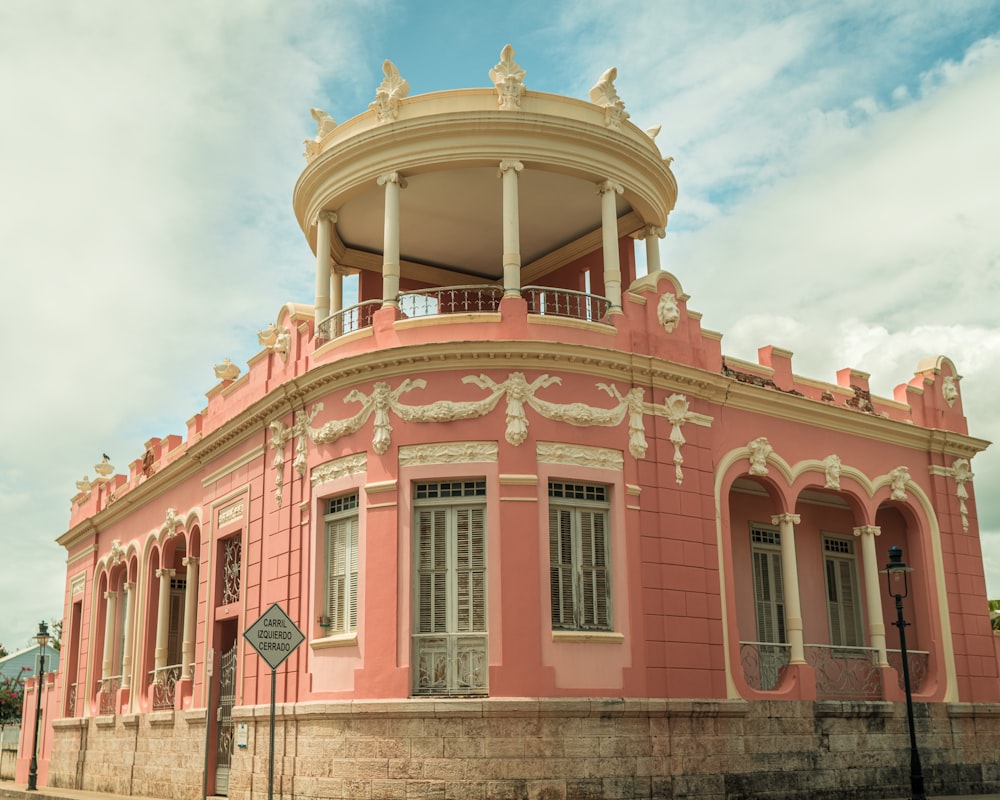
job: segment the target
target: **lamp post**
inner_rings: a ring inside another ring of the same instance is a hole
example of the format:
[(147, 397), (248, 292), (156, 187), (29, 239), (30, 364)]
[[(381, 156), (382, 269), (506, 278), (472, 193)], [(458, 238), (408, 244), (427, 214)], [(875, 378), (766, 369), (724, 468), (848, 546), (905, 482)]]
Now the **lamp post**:
[(41, 648), (39, 655), (39, 670), (36, 685), (36, 710), (32, 754), (29, 767), (27, 790), (32, 791), (37, 791), (37, 763), (39, 731), (41, 720), (41, 698), (45, 669), (45, 649), (50, 637), (47, 624), (43, 620), (39, 625), (39, 630), (34, 638)]
[(908, 596), (908, 573), (913, 570), (904, 563), (902, 550), (894, 545), (889, 551), (889, 562), (883, 571), (887, 575), (888, 594), (895, 599), (897, 619), (893, 624), (899, 629), (900, 645), (910, 744), (910, 779), (912, 800), (926, 800), (922, 771), (916, 740), (910, 679), (905, 632), (905, 627), (910, 626), (903, 618), (903, 599)]

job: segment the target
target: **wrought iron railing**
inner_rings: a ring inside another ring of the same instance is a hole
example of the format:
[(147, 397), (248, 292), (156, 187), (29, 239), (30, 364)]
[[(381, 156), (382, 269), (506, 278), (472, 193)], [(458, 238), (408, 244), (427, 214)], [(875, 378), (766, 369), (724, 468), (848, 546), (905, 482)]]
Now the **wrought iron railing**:
[(814, 670), (818, 699), (841, 699), (878, 700), (882, 696), (880, 672), (878, 668), (878, 651), (872, 648), (819, 645), (806, 645), (805, 650), (805, 660)]
[(538, 286), (526, 286), (521, 289), (522, 297), (526, 300), (529, 314), (545, 315), (566, 317), (588, 321), (603, 321), (610, 308), (610, 301), (604, 297), (566, 289)]
[(99, 689), (99, 713), (102, 715), (114, 715), (116, 712), (116, 701), (117, 693), (121, 686), (122, 675), (106, 677), (98, 681)]
[(367, 327), (371, 327), (374, 314), (382, 305), (382, 299), (365, 301), (333, 313), (328, 317), (320, 322), (315, 336), (319, 340), (332, 340), (344, 335)]
[(777, 687), (783, 670), (789, 661), (790, 649), (788, 644), (780, 643), (752, 642), (740, 642), (741, 661), (745, 680), (749, 687), (761, 691), (770, 691)]
[(436, 287), (405, 292), (399, 295), (398, 301), (401, 312), (410, 318), (459, 313), (497, 312), (504, 293), (503, 288), (495, 285), (469, 285), (464, 286)]
[(150, 671), (150, 684), (153, 689), (153, 709), (173, 709), (175, 704), (176, 688), (181, 675), (182, 665), (172, 665), (163, 668)]
[(78, 687), (78, 683), (70, 683), (67, 694), (65, 717), (76, 717), (76, 712)]
[[(910, 676), (911, 692), (916, 693), (920, 691), (927, 676), (929, 668), (929, 651), (915, 651), (907, 649), (907, 662)], [(898, 685), (900, 689), (905, 689), (902, 667), (902, 658), (900, 650), (887, 650), (887, 657), (889, 664), (898, 672)]]

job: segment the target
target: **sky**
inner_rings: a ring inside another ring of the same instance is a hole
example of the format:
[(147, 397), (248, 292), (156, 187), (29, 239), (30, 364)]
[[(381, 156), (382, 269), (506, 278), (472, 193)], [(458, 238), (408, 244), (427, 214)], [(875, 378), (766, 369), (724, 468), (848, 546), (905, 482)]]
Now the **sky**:
[[(10, 651), (26, 645), (40, 622), (62, 616), (66, 555), (54, 540), (66, 530), (75, 483), (107, 453), (122, 472), (152, 437), (182, 434), (216, 381), (211, 367), (228, 357), (241, 366), (260, 349), (256, 336), (286, 301), (313, 302), (314, 259), (291, 213), (291, 190), (304, 165), (302, 140), (316, 134), (309, 108), (320, 107), (342, 122), (366, 110), (390, 58), (410, 84), (412, 93), (485, 86), (505, 44), (512, 44), (529, 89), (583, 98), (607, 67), (618, 67), (616, 89), (639, 128), (663, 125), (656, 143), (672, 162), (681, 192), (661, 247), (663, 266), (678, 277), (706, 328), (723, 332), (723, 353), (753, 361), (758, 347), (770, 344), (793, 351), (796, 374), (832, 382), (843, 366), (870, 372), (873, 391), (888, 398), (926, 356), (948, 355), (959, 368), (964, 406), (973, 435), (1000, 442), (1000, 2), (849, 2), (697, 2), (590, 0), (534, 2), (219, 0), (170, 2), (7, 0), (0, 4), (0, 344), (4, 370), (0, 404), (0, 640)], [(1000, 444), (972, 462), (989, 597), (1000, 597)]]

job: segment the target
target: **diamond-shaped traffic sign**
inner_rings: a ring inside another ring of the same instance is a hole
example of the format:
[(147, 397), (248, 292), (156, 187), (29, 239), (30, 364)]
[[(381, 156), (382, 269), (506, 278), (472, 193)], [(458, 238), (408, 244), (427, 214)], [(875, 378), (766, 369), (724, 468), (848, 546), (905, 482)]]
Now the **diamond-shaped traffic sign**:
[(303, 641), (305, 637), (280, 606), (275, 602), (244, 633), (244, 637), (274, 671)]

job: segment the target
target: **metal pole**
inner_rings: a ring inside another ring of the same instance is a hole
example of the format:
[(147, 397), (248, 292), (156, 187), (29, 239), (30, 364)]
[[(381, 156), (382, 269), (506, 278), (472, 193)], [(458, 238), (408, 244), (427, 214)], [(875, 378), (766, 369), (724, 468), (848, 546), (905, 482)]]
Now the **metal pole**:
[(271, 687), (270, 728), (269, 763), (268, 782), (268, 800), (273, 800), (274, 755), (275, 710), (276, 680), (276, 668), (272, 668)]
[(926, 800), (922, 771), (916, 740), (909, 669), (905, 635), (905, 629), (909, 624), (903, 619), (903, 610), (902, 595), (896, 593), (895, 597), (898, 620), (893, 624), (899, 629), (903, 676), (906, 699), (910, 744), (910, 757), (911, 761), (910, 770), (911, 794), (912, 800)]
[(205, 751), (204, 760), (203, 783), (202, 789), (203, 799), (208, 797), (208, 775), (210, 759), (211, 734), (212, 728), (210, 716), (212, 705), (212, 683), (213, 677), (210, 669), (207, 676), (206, 722)]
[(36, 685), (36, 710), (35, 725), (33, 735), (33, 744), (32, 755), (29, 766), (28, 783), (26, 787), (28, 791), (37, 791), (37, 769), (38, 737), (41, 718), (41, 696), (45, 665), (45, 657), (44, 652), (40, 652), (39, 657), (39, 673)]

